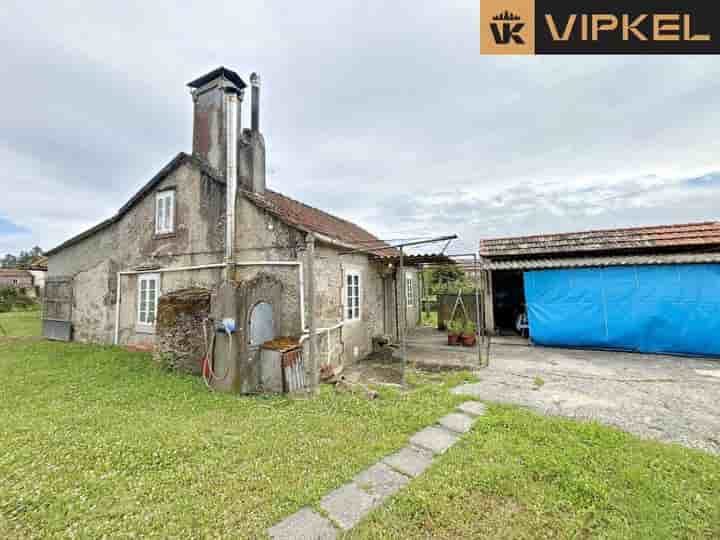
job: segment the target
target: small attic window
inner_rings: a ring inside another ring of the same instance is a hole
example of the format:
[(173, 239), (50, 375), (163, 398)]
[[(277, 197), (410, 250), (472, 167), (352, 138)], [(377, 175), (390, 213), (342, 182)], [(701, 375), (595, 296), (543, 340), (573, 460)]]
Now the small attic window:
[(175, 202), (175, 190), (167, 190), (156, 193), (155, 216), (155, 230), (156, 234), (168, 234), (174, 232)]

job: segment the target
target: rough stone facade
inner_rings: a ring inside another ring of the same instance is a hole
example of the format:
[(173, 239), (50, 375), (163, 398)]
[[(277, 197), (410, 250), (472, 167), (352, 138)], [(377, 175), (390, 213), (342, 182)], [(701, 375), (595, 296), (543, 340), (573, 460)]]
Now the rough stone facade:
[(207, 351), (212, 329), (210, 323), (211, 291), (200, 288), (192, 288), (161, 295), (158, 304), (154, 358), (161, 367), (187, 373), (201, 374), (201, 362)]
[(33, 287), (33, 277), (31, 273), (25, 270), (5, 269), (0, 269), (0, 287), (10, 287), (20, 289), (29, 289)]
[[(395, 272), (365, 254), (343, 255), (349, 248), (378, 240), (357, 226), (265, 189), (265, 145), (256, 120), (252, 130), (240, 131), (239, 104), (237, 130), (233, 127), (234, 95), (240, 96), (245, 85), (237, 74), (221, 67), (193, 82), (194, 114), (193, 155), (179, 154), (119, 211), (117, 215), (49, 252), (48, 278), (72, 284), (72, 305), (60, 306), (70, 312), (76, 340), (111, 344), (117, 335), (118, 344), (157, 349), (159, 354), (176, 349), (188, 354), (175, 362), (184, 369), (193, 367), (199, 349), (197, 324), (208, 309), (214, 319), (235, 314), (237, 331), (228, 348), (221, 343), (228, 338), (218, 334), (218, 350), (231, 351), (225, 360), (228, 374), (217, 386), (238, 391), (252, 391), (256, 384), (258, 350), (249, 344), (248, 316), (257, 302), (271, 303), (275, 336), (303, 336), (312, 322), (321, 331), (316, 344), (321, 363), (350, 364), (372, 352), (372, 337), (379, 334), (397, 335), (396, 297), (403, 294), (396, 285)], [(138, 287), (142, 273), (158, 274), (162, 305), (159, 325), (139, 324)], [(239, 191), (235, 201), (235, 229), (232, 261), (226, 261), (226, 179), (233, 179), (232, 137), (237, 137), (237, 176)], [(210, 292), (210, 306), (171, 317), (166, 312), (174, 292), (200, 287)], [(156, 234), (156, 194), (161, 191), (174, 191), (174, 231), (169, 234)], [(357, 320), (346, 320), (346, 274), (351, 271), (360, 274), (361, 317)], [(316, 231), (312, 277), (309, 273), (308, 231)], [(401, 319), (413, 327), (419, 318), (419, 301)], [(271, 206), (281, 199), (285, 201), (284, 214)], [(253, 96), (260, 95), (257, 76), (253, 83)], [(314, 285), (314, 298), (309, 298), (311, 278)], [(401, 297), (398, 304), (404, 309), (405, 299)], [(410, 269), (417, 286), (417, 273)]]
[[(177, 168), (142, 198), (116, 222), (49, 256), (49, 277), (65, 276), (73, 278), (74, 284), (73, 326), (77, 340), (103, 343), (113, 342), (118, 272), (184, 267), (222, 262), (225, 225), (225, 185), (207, 176), (189, 161)], [(121, 344), (153, 346), (154, 336), (136, 329), (137, 307), (137, 275), (122, 275), (120, 279), (121, 306), (119, 331)], [(199, 271), (175, 272), (162, 273), (160, 286), (163, 293), (196, 286), (211, 288), (217, 286), (221, 277), (221, 269), (210, 269)], [(169, 235), (155, 235), (155, 192), (174, 188), (176, 195), (175, 233)]]

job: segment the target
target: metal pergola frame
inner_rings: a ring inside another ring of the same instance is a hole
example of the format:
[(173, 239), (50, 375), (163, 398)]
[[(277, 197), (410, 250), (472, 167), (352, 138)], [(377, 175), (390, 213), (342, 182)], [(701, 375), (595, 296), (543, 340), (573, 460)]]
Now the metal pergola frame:
[[(398, 250), (398, 255), (377, 256), (376, 260), (390, 263), (398, 261), (398, 278), (400, 282), (401, 298), (405, 299), (407, 294), (406, 288), (405, 269), (406, 262), (415, 260), (420, 269), (458, 264), (457, 258), (473, 258), (473, 270), (475, 283), (476, 317), (480, 341), (478, 345), (478, 364), (480, 368), (489, 366), (489, 337), (486, 332), (484, 318), (484, 311), (480, 307), (480, 270), (478, 253), (465, 253), (446, 255), (445, 252), (453, 240), (458, 239), (457, 234), (426, 239), (408, 241), (394, 245), (390, 245), (381, 240), (376, 243), (371, 243), (360, 248), (339, 253), (341, 256), (359, 253), (369, 253), (380, 250)], [(401, 383), (404, 388), (406, 384), (407, 350), (406, 332), (407, 328), (407, 309), (400, 309), (396, 300), (396, 320), (402, 312), (402, 320), (398, 327), (398, 339), (401, 351), (402, 371)], [(411, 255), (405, 255), (405, 248), (438, 243), (446, 242), (441, 254)]]
[(428, 269), (453, 265), (458, 265), (465, 270), (457, 259), (472, 258), (472, 273), (473, 271), (476, 317), (478, 334), (480, 338), (478, 346), (478, 364), (480, 368), (489, 366), (489, 358), (490, 336), (487, 334), (485, 320), (485, 309), (480, 307), (480, 292), (481, 286), (480, 279), (482, 268), (481, 269), (479, 258), (477, 253), (461, 253), (447, 255), (451, 262), (425, 262), (420, 264), (420, 269)]

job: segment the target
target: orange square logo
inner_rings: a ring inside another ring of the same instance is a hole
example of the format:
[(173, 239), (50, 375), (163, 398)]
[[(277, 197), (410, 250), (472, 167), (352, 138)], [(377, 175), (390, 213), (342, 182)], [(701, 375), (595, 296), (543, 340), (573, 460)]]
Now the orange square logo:
[(480, 0), (480, 54), (495, 55), (530, 55), (535, 54), (535, 0)]

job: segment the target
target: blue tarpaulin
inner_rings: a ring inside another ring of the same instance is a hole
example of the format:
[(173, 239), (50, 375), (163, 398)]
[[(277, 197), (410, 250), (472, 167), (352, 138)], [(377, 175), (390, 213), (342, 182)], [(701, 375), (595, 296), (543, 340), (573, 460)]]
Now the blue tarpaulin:
[(531, 338), (538, 345), (616, 349), (640, 352), (720, 356), (720, 265), (716, 264), (639, 266), (533, 271), (525, 273), (525, 289)]

